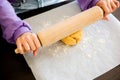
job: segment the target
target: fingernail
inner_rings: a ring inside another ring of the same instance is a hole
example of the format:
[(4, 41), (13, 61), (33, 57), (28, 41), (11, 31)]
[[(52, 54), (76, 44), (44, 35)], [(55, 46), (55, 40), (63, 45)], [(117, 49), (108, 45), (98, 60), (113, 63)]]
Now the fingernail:
[(37, 54), (34, 54), (34, 58), (36, 55)]
[(34, 55), (35, 56), (38, 54), (35, 52)]

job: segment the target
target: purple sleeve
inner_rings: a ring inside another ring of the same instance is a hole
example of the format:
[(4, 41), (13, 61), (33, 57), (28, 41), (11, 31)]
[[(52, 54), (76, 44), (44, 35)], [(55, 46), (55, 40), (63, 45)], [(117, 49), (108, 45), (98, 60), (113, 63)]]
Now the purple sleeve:
[(96, 5), (96, 3), (100, 0), (77, 0), (79, 5), (81, 9), (81, 10), (85, 10), (92, 7)]
[(22, 34), (26, 32), (31, 32), (31, 30), (30, 26), (18, 17), (15, 12), (13, 8), (10, 3), (6, 0), (0, 0), (0, 24), (2, 28), (3, 36), (9, 43), (15, 43), (17, 38)]

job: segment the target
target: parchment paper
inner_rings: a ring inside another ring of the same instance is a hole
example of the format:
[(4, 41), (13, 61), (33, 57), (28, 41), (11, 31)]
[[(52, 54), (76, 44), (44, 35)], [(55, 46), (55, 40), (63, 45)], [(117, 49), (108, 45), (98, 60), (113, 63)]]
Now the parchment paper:
[[(45, 48), (41, 48), (37, 56), (35, 57), (31, 54), (33, 53), (27, 54), (24, 55), (24, 56), (34, 75), (36, 79), (37, 80), (91, 80), (106, 72), (119, 64), (120, 64), (120, 22), (111, 14), (107, 17), (109, 17), (109, 21), (107, 21), (101, 20), (89, 26), (84, 29), (84, 36), (81, 42), (75, 46), (72, 46), (72, 47), (64, 45), (63, 43), (59, 41), (56, 43), (50, 46)], [(33, 28), (33, 31), (36, 32), (41, 29), (47, 27), (48, 27), (71, 16), (72, 16), (80, 12), (80, 10), (77, 3), (75, 2), (73, 2), (68, 4), (52, 10), (44, 13), (38, 16), (35, 16), (36, 20), (34, 20), (34, 21), (36, 24), (31, 24)], [(41, 23), (41, 25), (36, 25), (38, 24), (37, 23)], [(32, 22), (32, 18), (27, 20), (31, 20)]]

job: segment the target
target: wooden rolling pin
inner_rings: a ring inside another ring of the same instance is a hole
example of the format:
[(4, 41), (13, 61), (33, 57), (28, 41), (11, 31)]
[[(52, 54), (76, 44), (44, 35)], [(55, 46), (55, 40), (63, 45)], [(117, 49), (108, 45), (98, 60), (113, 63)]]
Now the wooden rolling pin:
[[(96, 6), (94, 7), (93, 7), (76, 15), (69, 18), (63, 21), (52, 26), (47, 28), (47, 29), (40, 30), (37, 34), (38, 37), (40, 41), (42, 47), (48, 46), (68, 36), (77, 31), (82, 29), (91, 24), (103, 18), (103, 11), (100, 7)], [(18, 51), (16, 48), (15, 52), (18, 53)]]

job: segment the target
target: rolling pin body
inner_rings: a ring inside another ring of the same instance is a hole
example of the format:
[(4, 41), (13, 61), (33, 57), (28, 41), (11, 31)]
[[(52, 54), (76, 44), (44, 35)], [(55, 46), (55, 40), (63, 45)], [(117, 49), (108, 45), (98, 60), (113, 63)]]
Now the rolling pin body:
[[(69, 18), (63, 21), (52, 26), (45, 29), (41, 30), (37, 33), (37, 35), (40, 41), (42, 47), (45, 47), (50, 45), (70, 35), (75, 32), (80, 30), (93, 23), (103, 18), (103, 11), (100, 7), (96, 6), (94, 7), (93, 7), (76, 15)], [(18, 53), (19, 53), (18, 49), (16, 49), (15, 52)]]
[(66, 37), (79, 30), (84, 28), (89, 25), (103, 18), (103, 11), (100, 7), (96, 6), (92, 8), (91, 8), (76, 15), (63, 21), (52, 26), (46, 29), (42, 30), (37, 33), (39, 39), (41, 43), (42, 47), (48, 46)]

